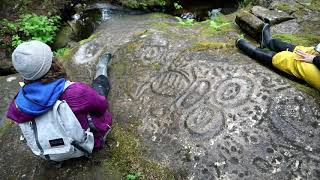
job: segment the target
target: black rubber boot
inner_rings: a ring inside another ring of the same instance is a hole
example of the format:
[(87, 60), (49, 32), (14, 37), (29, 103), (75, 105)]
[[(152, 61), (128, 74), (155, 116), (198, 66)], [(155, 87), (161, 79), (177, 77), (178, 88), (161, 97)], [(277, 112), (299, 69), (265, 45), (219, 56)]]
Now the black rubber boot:
[(266, 52), (261, 49), (254, 46), (243, 39), (237, 39), (236, 43), (236, 47), (237, 47), (247, 55), (251, 58), (254, 59), (267, 66), (272, 66), (272, 57), (277, 53), (270, 51)]
[(108, 73), (107, 71), (109, 62), (110, 62), (112, 55), (109, 53), (105, 53), (107, 54), (103, 54), (99, 59), (99, 61), (96, 66), (96, 72), (95, 77), (92, 84), (92, 88), (96, 90), (100, 96), (101, 95), (107, 97), (109, 92), (111, 88), (111, 86), (108, 79)]
[(111, 88), (111, 86), (107, 76), (101, 75), (100, 75), (95, 79), (93, 80), (92, 87), (99, 95), (107, 97), (109, 92)]
[(107, 71), (108, 65), (111, 59), (112, 55), (109, 53), (105, 53), (107, 54), (103, 54), (99, 59), (99, 61), (96, 66), (96, 72), (95, 76), (94, 80), (95, 79), (101, 75), (108, 76), (107, 73)]
[(262, 30), (261, 37), (260, 49), (261, 48), (267, 48), (271, 50), (272, 51), (276, 52), (287, 51), (287, 50), (293, 52), (296, 46), (289, 43), (283, 41), (279, 39), (273, 39), (270, 30), (270, 26), (269, 24), (265, 24)]
[(270, 41), (272, 38), (272, 36), (270, 30), (270, 26), (269, 24), (265, 24), (263, 28), (262, 27), (261, 39), (260, 48), (269, 48), (268, 45)]
[(289, 51), (293, 52), (296, 46), (292, 44), (285, 42), (279, 39), (271, 39), (268, 44), (268, 48), (273, 51), (278, 52), (285, 51)]

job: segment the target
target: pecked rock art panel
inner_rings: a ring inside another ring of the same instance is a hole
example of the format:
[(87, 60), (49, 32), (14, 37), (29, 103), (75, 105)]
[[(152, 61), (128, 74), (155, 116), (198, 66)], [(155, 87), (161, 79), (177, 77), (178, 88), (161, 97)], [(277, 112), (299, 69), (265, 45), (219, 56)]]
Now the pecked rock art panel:
[(164, 164), (170, 165), (177, 171), (183, 169), (187, 172), (188, 179), (204, 179), (227, 178), (231, 179), (278, 178), (294, 178), (319, 177), (318, 165), (320, 158), (317, 154), (320, 145), (319, 136), (320, 107), (317, 100), (293, 88), (282, 78), (271, 71), (256, 64), (236, 65), (230, 65), (228, 57), (218, 58), (216, 54), (196, 52), (178, 58), (171, 61), (158, 72), (153, 72), (152, 76), (143, 81), (134, 91), (134, 101), (140, 108), (141, 125), (139, 129), (143, 141), (150, 149), (150, 157)]

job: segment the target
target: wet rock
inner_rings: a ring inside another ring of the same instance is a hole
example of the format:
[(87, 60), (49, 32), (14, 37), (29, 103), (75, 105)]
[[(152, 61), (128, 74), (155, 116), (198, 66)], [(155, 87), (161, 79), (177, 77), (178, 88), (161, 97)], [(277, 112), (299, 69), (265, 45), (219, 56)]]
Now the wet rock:
[(253, 6), (251, 10), (252, 14), (253, 14), (264, 21), (265, 22), (271, 24), (276, 24), (289, 20), (293, 19), (295, 18), (286, 13), (282, 11), (278, 10), (270, 10), (266, 8), (259, 6)]
[(238, 25), (243, 31), (251, 36), (257, 40), (261, 39), (260, 38), (260, 33), (264, 24), (264, 22), (263, 21), (247, 11), (241, 11), (236, 17), (235, 21)]
[[(110, 105), (114, 119), (122, 128), (136, 132), (139, 139), (134, 143), (141, 145), (143, 156), (160, 164), (164, 164), (177, 174), (183, 174), (182, 179), (289, 179), (295, 177), (317, 179), (318, 175), (320, 143), (320, 115), (319, 96), (312, 96), (295, 88), (294, 84), (282, 76), (240, 53), (230, 42), (237, 38), (237, 29), (229, 31), (230, 37), (221, 37), (221, 34), (206, 34), (201, 31), (202, 26), (181, 27), (172, 17), (151, 15), (124, 17), (114, 22), (110, 21), (107, 26), (100, 27), (94, 38), (89, 39), (72, 50), (72, 56), (64, 61), (71, 78), (76, 80), (90, 82), (94, 74), (94, 66), (102, 52), (109, 52), (113, 54), (109, 75), (112, 86), (110, 97)], [(22, 175), (36, 179), (46, 178), (67, 179), (85, 178), (92, 174), (103, 174), (101, 167), (85, 160), (73, 160), (62, 170), (49, 169), (45, 162), (30, 155), (26, 148), (15, 139), (19, 137), (18, 127), (14, 127), (6, 137), (0, 138), (0, 164), (12, 164), (12, 166), (1, 166), (0, 173), (6, 177)], [(227, 46), (200, 46), (204, 40), (217, 39)], [(18, 161), (12, 158), (24, 154)], [(29, 162), (22, 168), (22, 161)], [(14, 147), (17, 151), (10, 151), (10, 147)], [(131, 124), (137, 124), (136, 130)], [(258, 20), (258, 24), (263, 22), (254, 16)], [(109, 156), (104, 150), (102, 154)]]
[(69, 26), (69, 23), (65, 24), (62, 28), (61, 27), (57, 34), (55, 40), (54, 44), (51, 46), (55, 49), (57, 49), (65, 47), (72, 41), (73, 41), (77, 38), (75, 38), (76, 34), (73, 30), (74, 29)]
[(18, 91), (19, 87), (19, 83), (18, 85), (19, 80), (21, 80), (18, 74), (14, 75), (4, 76), (0, 76), (0, 85), (1, 83), (0, 97), (1, 101), (0, 106), (0, 126), (5, 118), (5, 114), (9, 103), (15, 96)]
[(264, 8), (269, 8), (273, 5), (271, 4), (278, 3), (293, 4), (295, 3), (295, 0), (252, 0), (252, 5), (256, 5), (266, 7)]
[(16, 73), (16, 72), (13, 66), (11, 61), (6, 59), (4, 60), (0, 60), (0, 76), (4, 76)]
[(262, 6), (268, 8), (272, 2), (272, 0), (253, 0), (250, 2), (254, 5), (257, 5)]
[(285, 1), (287, 2), (279, 1), (273, 1), (270, 6), (270, 9), (277, 9), (285, 12), (291, 15), (295, 12), (299, 10), (299, 6), (298, 5), (295, 1), (289, 2)]
[(271, 32), (274, 33), (290, 34), (294, 34), (299, 32), (301, 29), (301, 25), (296, 21), (298, 20), (292, 19), (294, 20), (290, 20), (273, 26), (271, 26)]

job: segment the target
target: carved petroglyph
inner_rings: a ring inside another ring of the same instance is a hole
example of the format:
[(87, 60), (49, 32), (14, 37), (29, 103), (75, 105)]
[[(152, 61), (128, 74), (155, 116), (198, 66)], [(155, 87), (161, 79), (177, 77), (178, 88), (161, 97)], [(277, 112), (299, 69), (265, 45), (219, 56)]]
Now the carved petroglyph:
[(211, 137), (218, 135), (222, 130), (225, 122), (224, 121), (224, 116), (222, 111), (212, 106), (207, 106), (203, 107), (199, 106), (194, 106), (193, 108), (189, 109), (188, 110), (181, 118), (181, 123), (183, 123), (179, 126), (182, 126), (188, 130), (191, 134), (195, 134), (206, 135), (210, 134)]
[(195, 104), (202, 99), (205, 94), (209, 91), (210, 86), (210, 82), (208, 81), (196, 81), (196, 82), (192, 84), (186, 92), (182, 96), (177, 102), (177, 106), (180, 107), (187, 108)]
[[(150, 143), (160, 152), (165, 150), (167, 157), (173, 157), (171, 165), (188, 169), (188, 178), (205, 179), (209, 178), (234, 179), (255, 179), (259, 177), (268, 177), (268, 173), (274, 175), (269, 177), (286, 177), (286, 173), (293, 172), (300, 177), (299, 169), (292, 165), (297, 157), (301, 159), (309, 158), (311, 162), (315, 161), (314, 154), (320, 149), (318, 127), (320, 116), (319, 107), (312, 98), (302, 95), (296, 89), (291, 92), (289, 83), (271, 72), (256, 65), (229, 65), (220, 60), (209, 59), (216, 55), (198, 53), (173, 60), (143, 81), (137, 89), (139, 96), (138, 101), (145, 100), (142, 112), (142, 133), (147, 133)], [(167, 144), (174, 140), (179, 146), (175, 149)], [(161, 162), (167, 162), (165, 158), (158, 157)], [(302, 147), (303, 144), (311, 144), (307, 147)], [(193, 150), (199, 154), (192, 153)]]
[[(142, 62), (158, 61), (164, 63), (165, 63), (167, 58), (167, 54), (169, 54), (169, 45), (168, 40), (161, 35), (156, 33), (157, 34), (155, 34), (151, 36), (146, 36), (138, 40), (137, 44), (140, 44), (140, 46), (139, 50), (134, 53), (135, 54), (135, 58), (144, 61)], [(145, 40), (148, 39), (147, 41)]]
[(161, 95), (174, 97), (180, 92), (185, 89), (189, 82), (188, 78), (183, 74), (179, 72), (174, 71), (170, 71), (159, 75), (154, 81), (151, 85), (151, 88), (154, 93)]
[(138, 58), (144, 61), (161, 60), (163, 60), (167, 51), (167, 47), (159, 46), (147, 46), (141, 49), (144, 49), (141, 52), (140, 56)]
[(318, 143), (320, 140), (320, 127), (319, 129), (320, 120), (319, 105), (310, 97), (298, 92), (290, 90), (283, 94), (276, 95), (271, 104), (270, 109), (270, 116), (272, 124), (276, 131), (284, 137), (295, 145), (303, 148), (308, 151), (320, 150), (320, 144)]
[(103, 47), (98, 41), (94, 40), (89, 42), (88, 42), (81, 46), (77, 51), (74, 56), (74, 62), (77, 64), (82, 64), (90, 62), (96, 59), (98, 56), (102, 51)]
[(253, 89), (253, 82), (249, 79), (245, 77), (234, 77), (232, 78), (219, 81), (216, 86), (216, 91), (215, 98), (217, 103), (223, 106), (231, 107), (235, 107), (245, 103), (250, 97), (252, 95)]

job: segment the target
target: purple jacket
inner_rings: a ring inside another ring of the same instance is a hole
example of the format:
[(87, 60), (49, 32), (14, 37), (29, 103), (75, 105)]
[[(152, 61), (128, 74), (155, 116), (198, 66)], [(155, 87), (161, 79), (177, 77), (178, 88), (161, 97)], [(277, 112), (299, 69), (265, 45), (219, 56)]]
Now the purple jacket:
[[(65, 100), (72, 110), (79, 121), (83, 129), (87, 129), (88, 127), (87, 119), (87, 115), (90, 114), (92, 118), (94, 124), (98, 130), (93, 132), (94, 138), (94, 148), (103, 148), (103, 138), (109, 128), (108, 125), (111, 125), (112, 121), (112, 117), (109, 111), (109, 107), (107, 98), (99, 95), (96, 91), (89, 86), (83, 83), (75, 82), (68, 87), (62, 94), (59, 99), (61, 100)], [(29, 115), (19, 110), (16, 106), (14, 101), (12, 101), (9, 106), (8, 112), (7, 113), (7, 117), (17, 123), (22, 123), (33, 120), (36, 116)]]

